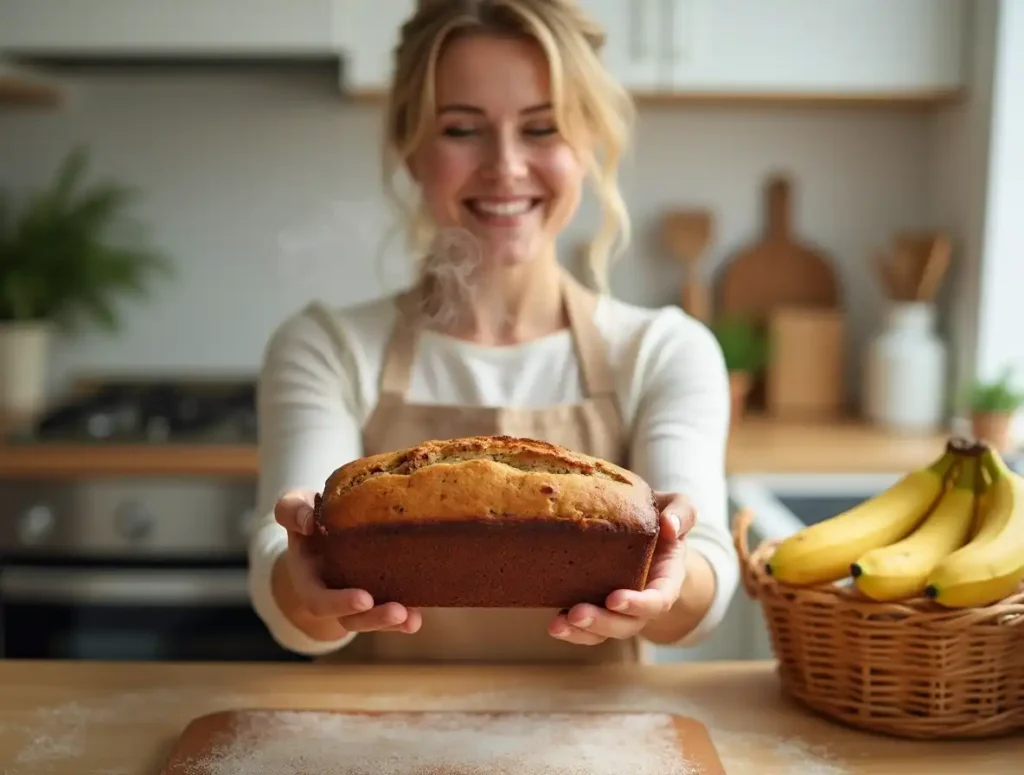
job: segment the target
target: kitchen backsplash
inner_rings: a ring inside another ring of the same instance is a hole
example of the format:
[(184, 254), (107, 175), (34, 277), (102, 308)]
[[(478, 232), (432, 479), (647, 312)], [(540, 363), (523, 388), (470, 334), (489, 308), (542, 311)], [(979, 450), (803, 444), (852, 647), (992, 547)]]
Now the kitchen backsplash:
[[(0, 184), (24, 190), (47, 180), (72, 144), (88, 144), (96, 170), (141, 188), (146, 198), (138, 213), (179, 266), (178, 276), (146, 303), (133, 303), (119, 336), (91, 335), (59, 343), (51, 375), (53, 389), (74, 371), (256, 371), (266, 338), (277, 323), (316, 294), (342, 305), (387, 293), (407, 280), (407, 266), (398, 239), (380, 251), (393, 217), (381, 197), (377, 163), (381, 106), (344, 104), (334, 83), (334, 71), (157, 71), (98, 71), (74, 76), (76, 99), (63, 113), (0, 113)], [(716, 238), (706, 265), (711, 272), (732, 252), (757, 237), (762, 226), (763, 179), (776, 170), (792, 177), (794, 225), (798, 237), (818, 244), (835, 262), (845, 296), (850, 330), (849, 383), (858, 384), (858, 348), (872, 334), (885, 307), (869, 264), (870, 254), (900, 229), (934, 228), (935, 188), (948, 131), (941, 118), (893, 109), (645, 106), (641, 110), (635, 151), (622, 175), (636, 234), (629, 252), (614, 268), (612, 289), (621, 299), (645, 305), (678, 303), (680, 267), (657, 243), (657, 221), (667, 207), (709, 206), (716, 215)], [(589, 199), (567, 238), (566, 247), (586, 237), (597, 221), (597, 210)]]

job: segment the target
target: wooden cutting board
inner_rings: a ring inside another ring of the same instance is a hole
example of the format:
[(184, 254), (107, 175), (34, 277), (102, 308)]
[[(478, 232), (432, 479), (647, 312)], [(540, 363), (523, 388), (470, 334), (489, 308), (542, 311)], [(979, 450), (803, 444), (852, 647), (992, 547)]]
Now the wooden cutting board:
[(828, 258), (816, 248), (799, 242), (793, 234), (791, 211), (791, 184), (787, 178), (779, 176), (769, 179), (766, 188), (766, 228), (761, 240), (740, 250), (726, 265), (720, 280), (719, 314), (749, 316), (765, 324), (773, 310), (783, 307), (807, 307), (821, 309), (836, 309), (839, 305), (838, 281)]
[(249, 709), (224, 711), (195, 718), (182, 732), (161, 775), (726, 775), (706, 728), (695, 719), (660, 713), (577, 712), (492, 712), (430, 711), (392, 712)]

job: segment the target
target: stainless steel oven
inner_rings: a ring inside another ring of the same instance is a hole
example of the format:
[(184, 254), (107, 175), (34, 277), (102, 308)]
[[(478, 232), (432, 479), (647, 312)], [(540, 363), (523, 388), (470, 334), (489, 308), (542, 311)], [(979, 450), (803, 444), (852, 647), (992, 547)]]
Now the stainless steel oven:
[(0, 656), (7, 659), (194, 660), (284, 661), (302, 659), (277, 645), (252, 610), (247, 592), (246, 543), (252, 518), (253, 485), (250, 481), (192, 477), (179, 479), (160, 477), (0, 482)]

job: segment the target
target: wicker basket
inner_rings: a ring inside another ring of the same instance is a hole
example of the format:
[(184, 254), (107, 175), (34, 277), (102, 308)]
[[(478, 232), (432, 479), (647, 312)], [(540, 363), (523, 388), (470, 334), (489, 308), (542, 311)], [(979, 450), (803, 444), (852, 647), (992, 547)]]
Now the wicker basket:
[(784, 692), (806, 706), (834, 720), (869, 731), (916, 739), (984, 738), (1024, 729), (1024, 590), (1000, 603), (981, 609), (947, 610), (924, 598), (900, 604), (873, 602), (851, 586), (827, 585), (805, 588), (787, 587), (766, 574), (764, 567), (778, 541), (766, 541), (750, 553), (746, 535), (754, 515), (746, 510), (737, 515), (732, 532), (741, 563), (742, 582), (748, 595), (761, 603)]

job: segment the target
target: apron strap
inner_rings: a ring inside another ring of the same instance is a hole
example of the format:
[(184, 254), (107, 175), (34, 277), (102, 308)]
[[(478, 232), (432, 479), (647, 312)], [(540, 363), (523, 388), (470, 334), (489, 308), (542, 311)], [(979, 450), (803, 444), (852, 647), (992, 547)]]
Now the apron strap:
[(615, 396), (615, 382), (607, 355), (608, 348), (593, 318), (598, 302), (596, 294), (583, 286), (567, 271), (563, 269), (563, 296), (578, 360), (584, 381), (586, 394), (592, 398), (603, 396)]
[(414, 312), (420, 296), (420, 287), (416, 287), (399, 295), (396, 302), (398, 314), (386, 348), (380, 379), (380, 390), (382, 397), (401, 398), (406, 395), (411, 381), (411, 370), (414, 359), (418, 337)]
[[(575, 350), (584, 382), (585, 392), (590, 398), (615, 395), (614, 379), (607, 357), (607, 347), (593, 319), (597, 304), (597, 297), (593, 292), (582, 286), (568, 271), (562, 270), (562, 296), (568, 318)], [(397, 297), (398, 315), (387, 345), (380, 380), (380, 393), (391, 398), (403, 398), (408, 391), (418, 338), (416, 311), (423, 290), (418, 285)]]

